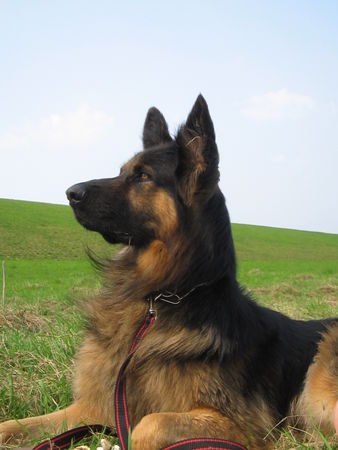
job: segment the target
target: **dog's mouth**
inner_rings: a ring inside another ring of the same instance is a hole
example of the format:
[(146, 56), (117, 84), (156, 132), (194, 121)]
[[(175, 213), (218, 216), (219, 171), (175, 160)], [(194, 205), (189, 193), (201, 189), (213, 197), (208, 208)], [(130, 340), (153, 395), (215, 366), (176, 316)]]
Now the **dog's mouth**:
[(107, 242), (111, 244), (115, 244), (119, 243), (127, 245), (132, 245), (133, 239), (132, 235), (125, 231), (121, 231), (113, 228), (111, 223), (106, 223), (102, 220), (98, 218), (93, 220), (76, 207), (78, 205), (70, 204), (72, 207), (75, 216), (78, 222), (86, 229), (90, 231), (98, 232)]
[(113, 244), (119, 243), (127, 245), (132, 245), (132, 237), (129, 233), (116, 231), (111, 231), (107, 232), (99, 232), (108, 243)]

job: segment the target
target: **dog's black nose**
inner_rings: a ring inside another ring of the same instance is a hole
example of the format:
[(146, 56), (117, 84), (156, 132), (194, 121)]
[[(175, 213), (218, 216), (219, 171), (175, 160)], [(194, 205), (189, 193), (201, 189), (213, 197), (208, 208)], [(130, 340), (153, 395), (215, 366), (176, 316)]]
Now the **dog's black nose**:
[(66, 194), (67, 197), (70, 203), (70, 205), (73, 205), (78, 203), (82, 201), (85, 197), (86, 192), (85, 188), (84, 183), (80, 183), (74, 185), (67, 189)]

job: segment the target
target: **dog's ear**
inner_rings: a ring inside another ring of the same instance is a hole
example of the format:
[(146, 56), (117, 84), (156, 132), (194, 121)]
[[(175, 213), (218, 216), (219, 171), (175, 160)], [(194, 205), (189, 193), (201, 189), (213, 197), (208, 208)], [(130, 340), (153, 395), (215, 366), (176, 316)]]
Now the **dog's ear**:
[(206, 137), (214, 141), (215, 139), (215, 134), (213, 124), (210, 115), (207, 103), (203, 96), (200, 94), (197, 98), (193, 107), (186, 121), (185, 128), (195, 131), (198, 135)]
[(153, 107), (148, 110), (145, 122), (143, 132), (143, 148), (146, 149), (164, 143), (168, 143), (172, 141), (171, 137), (168, 130), (168, 126), (161, 112), (157, 108)]
[(179, 131), (176, 140), (179, 146), (180, 158), (177, 173), (179, 180), (179, 192), (185, 204), (189, 206), (192, 204), (194, 196), (198, 194), (201, 196), (207, 197), (211, 195), (219, 180), (219, 175), (218, 166), (219, 158), (215, 138), (215, 134), (213, 125), (206, 102), (202, 95), (199, 95), (187, 119), (186, 123)]

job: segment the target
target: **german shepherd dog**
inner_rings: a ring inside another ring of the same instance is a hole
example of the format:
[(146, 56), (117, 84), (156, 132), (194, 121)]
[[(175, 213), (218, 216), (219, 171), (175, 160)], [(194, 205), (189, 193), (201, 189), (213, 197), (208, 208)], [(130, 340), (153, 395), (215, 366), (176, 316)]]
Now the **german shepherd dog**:
[(2, 441), (20, 435), (24, 429), (32, 436), (38, 436), (42, 429), (58, 433), (65, 421), (69, 427), (84, 423), (100, 423), (114, 428), (113, 387), (120, 367), (127, 355), (133, 339), (149, 308), (148, 300), (158, 298), (154, 305), (158, 316), (127, 368), (128, 408), (132, 425), (132, 450), (156, 450), (179, 440), (203, 437), (228, 439), (247, 445), (252, 449), (270, 448), (274, 442), (267, 437), (276, 424), (285, 425), (288, 417), (297, 417), (300, 428), (317, 426), (326, 433), (334, 433), (338, 426), (338, 319), (302, 321), (292, 319), (257, 304), (240, 287), (236, 278), (236, 261), (229, 217), (223, 196), (219, 188), (219, 158), (212, 121), (204, 98), (199, 95), (184, 125), (180, 127), (174, 139), (170, 136), (165, 119), (156, 108), (151, 108), (146, 117), (143, 134), (144, 149), (123, 166), (118, 177), (78, 183), (67, 190), (67, 196), (77, 219), (85, 228), (98, 232), (111, 244), (122, 244), (121, 250), (104, 268), (106, 283), (104, 291), (88, 304), (89, 330), (76, 359), (74, 382), (74, 402), (67, 408), (47, 415), (18, 421), (11, 420), (0, 425)]

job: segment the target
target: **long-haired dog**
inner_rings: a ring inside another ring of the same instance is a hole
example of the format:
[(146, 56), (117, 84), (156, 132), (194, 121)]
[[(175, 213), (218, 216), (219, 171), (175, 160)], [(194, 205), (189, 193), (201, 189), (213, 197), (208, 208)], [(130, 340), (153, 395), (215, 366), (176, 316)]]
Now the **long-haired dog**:
[(223, 196), (219, 188), (219, 159), (213, 126), (205, 100), (199, 95), (187, 120), (172, 140), (165, 119), (156, 108), (151, 108), (146, 118), (143, 135), (144, 149), (123, 166), (118, 177), (90, 181), (74, 185), (66, 193), (78, 221), (87, 229), (99, 232), (111, 244), (122, 244), (121, 250), (105, 267), (106, 286), (102, 294), (90, 301), (88, 307), (89, 330), (76, 358), (74, 381), (74, 402), (68, 408), (44, 416), (9, 421), (0, 425), (2, 441), (25, 431), (36, 437), (42, 429), (57, 433), (66, 421), (68, 428), (83, 423), (99, 423), (114, 427), (113, 389), (119, 368), (126, 357), (133, 338), (149, 307), (148, 300), (156, 298), (157, 318), (127, 369), (128, 406), (132, 427), (132, 450), (156, 450), (175, 441), (187, 438), (214, 437), (229, 439), (249, 445), (251, 449), (267, 448), (272, 444), (266, 437), (276, 424), (285, 424), (284, 418), (297, 416), (300, 428), (315, 425), (325, 432), (333, 434), (338, 421), (338, 319), (302, 321), (292, 319), (257, 304), (241, 289), (236, 278), (236, 261), (229, 217)]

